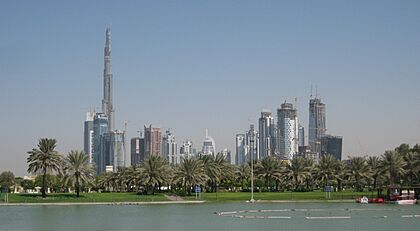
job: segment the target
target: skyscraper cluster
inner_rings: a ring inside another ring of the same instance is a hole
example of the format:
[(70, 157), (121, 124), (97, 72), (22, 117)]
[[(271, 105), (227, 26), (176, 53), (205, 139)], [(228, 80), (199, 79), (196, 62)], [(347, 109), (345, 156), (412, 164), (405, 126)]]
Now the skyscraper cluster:
[[(190, 140), (186, 140), (178, 147), (174, 133), (169, 129), (162, 133), (161, 128), (151, 125), (145, 126), (138, 136), (131, 139), (129, 145), (127, 139), (127, 128), (120, 130), (114, 128), (115, 112), (113, 104), (113, 75), (111, 69), (111, 49), (110, 28), (107, 28), (104, 52), (103, 93), (101, 112), (91, 111), (87, 113), (84, 125), (84, 151), (89, 157), (90, 162), (95, 166), (98, 175), (104, 172), (116, 171), (121, 167), (139, 164), (154, 155), (161, 156), (171, 164), (180, 164), (183, 159), (192, 157), (198, 153)], [(236, 154), (232, 155), (228, 149), (222, 149), (221, 153), (229, 163), (240, 165), (252, 159), (257, 160), (270, 156), (275, 156), (283, 160), (290, 160), (298, 156), (309, 157), (317, 159), (320, 155), (331, 154), (341, 160), (342, 137), (326, 135), (326, 116), (325, 105), (318, 97), (310, 98), (309, 105), (309, 129), (308, 146), (305, 141), (305, 128), (299, 123), (297, 110), (292, 103), (284, 102), (277, 110), (277, 114), (275, 118), (270, 111), (263, 111), (259, 119), (257, 129), (252, 123), (247, 131), (236, 135)], [(199, 155), (217, 155), (215, 140), (208, 133), (207, 128), (205, 136)], [(126, 150), (130, 145), (130, 151)]]
[(261, 112), (261, 117), (258, 119), (259, 131), (254, 130), (254, 125), (251, 124), (250, 129), (243, 134), (236, 134), (236, 147), (235, 164), (240, 165), (251, 160), (251, 153), (254, 160), (258, 160), (270, 156), (278, 157), (279, 159), (287, 161), (299, 156), (307, 158), (319, 159), (320, 155), (330, 154), (341, 161), (342, 155), (342, 137), (330, 135), (326, 134), (326, 115), (325, 104), (321, 102), (321, 98), (310, 98), (309, 105), (309, 137), (308, 139), (309, 145), (306, 145), (305, 132), (305, 128), (299, 123), (297, 110), (292, 103), (284, 102), (277, 110), (276, 124), (270, 111), (265, 111)]
[(115, 171), (120, 167), (125, 167), (130, 165), (130, 161), (126, 156), (127, 152), (126, 149), (127, 145), (126, 138), (126, 131), (114, 130), (114, 120), (113, 97), (112, 91), (113, 85), (113, 77), (111, 69), (111, 59), (110, 28), (107, 28), (106, 33), (106, 39), (104, 51), (103, 91), (102, 108), (102, 112), (88, 112), (84, 127), (84, 151), (90, 158), (91, 163), (95, 165), (97, 174), (107, 171)]

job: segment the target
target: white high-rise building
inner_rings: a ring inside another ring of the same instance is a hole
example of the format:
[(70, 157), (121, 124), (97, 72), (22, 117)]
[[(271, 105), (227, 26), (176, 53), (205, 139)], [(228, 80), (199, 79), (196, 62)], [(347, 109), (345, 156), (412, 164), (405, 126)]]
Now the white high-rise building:
[(245, 135), (243, 134), (237, 134), (236, 137), (236, 147), (235, 164), (238, 165), (243, 165), (246, 161), (246, 152)]
[(284, 102), (286, 103), (281, 104), (281, 108), (277, 109), (278, 122), (277, 120), (278, 132), (278, 147), (280, 158), (285, 160), (289, 160), (293, 159), (294, 155), (298, 153), (298, 126), (297, 109), (293, 108), (293, 104)]
[(326, 105), (320, 101), (322, 100), (318, 98), (311, 98), (309, 104), (309, 126), (308, 141), (311, 151), (317, 155), (321, 154), (321, 139), (326, 133)]
[(258, 160), (260, 159), (259, 152), (259, 136), (258, 132), (254, 129), (254, 125), (252, 123), (250, 126), (250, 130), (246, 132), (246, 143), (245, 141), (246, 147), (246, 151), (245, 155), (246, 157), (246, 161), (251, 161), (251, 155), (253, 155), (252, 159), (254, 160)]
[(192, 141), (188, 140), (184, 141), (186, 142), (183, 142), (182, 146), (181, 146), (179, 155), (177, 155), (176, 162), (176, 164), (178, 164), (182, 162), (182, 159), (188, 159), (193, 157), (194, 155), (193, 149), (192, 146), (193, 145)]
[(274, 124), (274, 119), (272, 116), (271, 112), (266, 111), (262, 111), (264, 112), (261, 112), (261, 116), (259, 119), (259, 156), (261, 159), (263, 158), (274, 154), (275, 145)]
[(177, 161), (178, 155), (177, 148), (177, 144), (175, 141), (175, 137), (171, 132), (170, 130), (167, 130), (163, 138), (163, 157), (168, 160), (170, 164), (175, 164), (180, 163)]
[(93, 143), (94, 137), (94, 130), (93, 126), (95, 114), (95, 112), (87, 112), (86, 117), (86, 119), (84, 123), (84, 153), (88, 155), (89, 157), (89, 163), (93, 164), (94, 141)]
[(204, 142), (203, 140), (202, 154), (205, 155), (215, 155), (216, 153), (216, 148), (214, 139), (210, 136), (208, 135), (208, 131), (206, 128), (206, 136)]

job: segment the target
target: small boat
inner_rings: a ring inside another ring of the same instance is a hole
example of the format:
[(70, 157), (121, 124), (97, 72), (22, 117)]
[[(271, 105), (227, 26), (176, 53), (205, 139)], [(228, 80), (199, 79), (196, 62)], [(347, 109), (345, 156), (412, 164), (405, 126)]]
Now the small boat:
[(395, 202), (396, 204), (403, 205), (411, 205), (416, 204), (417, 200), (412, 196), (406, 195), (402, 195), (404, 196), (398, 196), (396, 201)]
[(365, 196), (364, 196), (360, 198), (358, 198), (357, 197), (356, 202), (363, 204), (368, 204), (369, 203), (369, 199)]

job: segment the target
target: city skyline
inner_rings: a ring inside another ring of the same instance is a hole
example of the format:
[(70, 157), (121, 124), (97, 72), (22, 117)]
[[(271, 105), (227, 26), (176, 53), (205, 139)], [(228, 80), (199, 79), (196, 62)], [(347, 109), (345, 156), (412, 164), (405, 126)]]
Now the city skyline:
[[(284, 4), (273, 2), (261, 4), (249, 2), (239, 3), (130, 3), (131, 7), (106, 3), (96, 8), (97, 4), (87, 3), (81, 10), (78, 4), (0, 3), (1, 34), (4, 40), (0, 47), (1, 88), (0, 104), (4, 111), (0, 114), (5, 130), (1, 136), (1, 170), (11, 170), (18, 175), (26, 174), (26, 152), (35, 146), (39, 138), (49, 137), (58, 139), (58, 150), (64, 154), (72, 149), (83, 150), (83, 123), (86, 111), (93, 105), (99, 110), (102, 85), (104, 29), (112, 22), (113, 46), (114, 101), (118, 111), (113, 127), (120, 128), (128, 121), (129, 138), (133, 138), (144, 124), (158, 124), (163, 131), (171, 127), (178, 141), (191, 140), (198, 149), (204, 138), (204, 129), (208, 128), (220, 151), (227, 147), (234, 153), (235, 135), (242, 133), (253, 123), (257, 129), (260, 112), (267, 108), (274, 114), (284, 100), (298, 99), (297, 110), (299, 121), (308, 131), (308, 106), (311, 84), (318, 85), (320, 98), (327, 106), (328, 134), (343, 136), (343, 159), (350, 155), (379, 155), (401, 143), (419, 143), (420, 116), (420, 97), (415, 91), (420, 82), (419, 47), (415, 41), (420, 35), (412, 29), (419, 27), (418, 2), (397, 3), (372, 1), (364, 5), (361, 1), (352, 4), (325, 2), (321, 5), (330, 7), (330, 11), (308, 1), (307, 7), (299, 7), (291, 3)], [(376, 8), (376, 3), (381, 3), (381, 8)]]

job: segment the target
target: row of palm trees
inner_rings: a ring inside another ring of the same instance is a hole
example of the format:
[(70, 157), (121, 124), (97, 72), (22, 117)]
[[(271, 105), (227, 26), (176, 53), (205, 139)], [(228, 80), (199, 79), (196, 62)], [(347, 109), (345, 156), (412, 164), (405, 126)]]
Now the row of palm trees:
[[(226, 162), (223, 154), (211, 155), (199, 155), (195, 158), (185, 159), (178, 165), (170, 165), (166, 160), (159, 156), (152, 156), (140, 164), (125, 168), (121, 168), (116, 172), (106, 173), (94, 178), (94, 169), (89, 163), (88, 157), (82, 152), (72, 151), (64, 158), (55, 151), (56, 139), (41, 139), (37, 148), (30, 151), (28, 159), (29, 167), (27, 171), (42, 175), (42, 194), (45, 198), (45, 183), (48, 173), (54, 172), (61, 176), (64, 187), (73, 187), (78, 195), (81, 189), (89, 189), (111, 191), (134, 191), (153, 194), (158, 190), (162, 190), (191, 195), (193, 187), (198, 185), (210, 192), (216, 192), (217, 190), (244, 191), (250, 190), (250, 177), (251, 173), (250, 162), (240, 166), (235, 166)], [(254, 162), (255, 185), (259, 191), (282, 191), (286, 190), (301, 191), (309, 191), (329, 185), (335, 186), (339, 191), (346, 187), (361, 191), (367, 189), (376, 189), (390, 185), (412, 185), (420, 183), (420, 145), (415, 145), (412, 149), (406, 144), (402, 144), (393, 151), (386, 151), (382, 156), (356, 157), (351, 157), (346, 161), (340, 161), (329, 155), (322, 155), (318, 162), (311, 159), (299, 157), (287, 162), (272, 156)]]
[(39, 174), (42, 178), (41, 183), (41, 189), (42, 197), (46, 198), (47, 182), (47, 175), (53, 173), (57, 173), (63, 180), (63, 185), (73, 185), (76, 191), (77, 197), (79, 197), (81, 184), (90, 182), (94, 175), (94, 168), (89, 163), (89, 157), (82, 152), (78, 151), (70, 151), (66, 157), (64, 157), (55, 150), (57, 142), (55, 139), (44, 138), (39, 140), (37, 147), (28, 152), (29, 156), (27, 159), (29, 165), (28, 170), (29, 173)]

